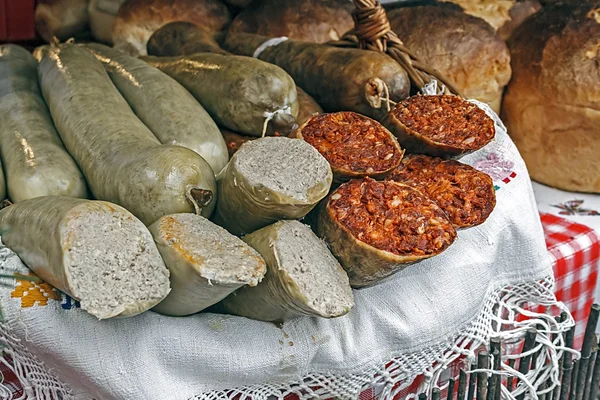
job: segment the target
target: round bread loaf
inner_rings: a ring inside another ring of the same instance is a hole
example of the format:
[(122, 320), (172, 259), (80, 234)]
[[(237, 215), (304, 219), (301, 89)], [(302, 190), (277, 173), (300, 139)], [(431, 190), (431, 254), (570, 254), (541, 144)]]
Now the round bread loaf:
[(187, 0), (127, 0), (120, 8), (115, 21), (112, 32), (112, 39), (115, 47), (132, 55), (146, 55), (146, 45), (151, 35), (162, 26), (172, 21), (185, 21), (194, 23), (210, 32), (217, 32), (225, 29), (231, 21), (231, 16), (225, 4), (218, 0), (205, 0), (201, 1)]
[(517, 29), (509, 42), (514, 73), (503, 103), (503, 118), (511, 135), (527, 164), (528, 169), (533, 179), (545, 184), (565, 190), (600, 193), (600, 0), (577, 4), (549, 6)]
[(542, 6), (538, 0), (498, 0), (494, 1), (484, 0), (443, 0), (458, 5), (468, 14), (482, 19), (489, 23), (497, 32), (499, 36), (505, 40), (509, 38), (513, 31), (529, 17), (539, 11)]
[(88, 8), (89, 18), (89, 23), (92, 36), (96, 41), (113, 45), (112, 44), (112, 30), (117, 15), (121, 5), (123, 4), (125, 0), (90, 0)]
[(257, 0), (235, 18), (230, 28), (230, 32), (239, 32), (254, 33), (271, 37), (286, 36), (292, 39), (322, 43), (332, 40), (337, 40), (354, 26), (351, 14), (353, 7), (352, 1), (344, 0)]
[(44, 0), (37, 2), (34, 15), (34, 21), (36, 30), (41, 37), (47, 42), (51, 42), (52, 38), (56, 37), (61, 40), (65, 40), (74, 35), (81, 33), (86, 29), (88, 22), (88, 0)]
[(438, 70), (458, 89), (465, 98), (477, 99), (490, 105), (494, 111), (499, 112), (503, 90), (511, 77), (510, 55), (505, 43), (484, 20), (465, 14), (455, 5), (444, 4), (440, 5), (398, 8), (387, 13), (393, 30), (413, 53), (429, 66)]

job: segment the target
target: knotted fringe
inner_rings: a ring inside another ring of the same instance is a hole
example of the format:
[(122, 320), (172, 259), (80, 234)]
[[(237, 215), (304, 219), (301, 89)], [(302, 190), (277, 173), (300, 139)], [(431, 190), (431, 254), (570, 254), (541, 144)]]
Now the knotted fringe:
[[(412, 354), (401, 354), (391, 360), (383, 360), (379, 366), (370, 369), (347, 374), (320, 372), (311, 373), (300, 382), (272, 383), (222, 391), (217, 391), (196, 395), (193, 400), (213, 400), (217, 399), (236, 400), (265, 400), (272, 397), (279, 398), (295, 394), (302, 399), (319, 398), (356, 399), (362, 391), (371, 388), (383, 399), (391, 399), (405, 391), (420, 374), (425, 377), (418, 393), (431, 393), (432, 389), (440, 384), (441, 377), (451, 364), (463, 356), (470, 363), (476, 359), (476, 352), (494, 338), (500, 339), (504, 347), (515, 347), (528, 329), (537, 328), (536, 344), (530, 352), (513, 354), (505, 350), (500, 371), (484, 370), (486, 374), (500, 374), (505, 377), (519, 378), (519, 384), (510, 392), (502, 386), (503, 398), (512, 400), (523, 393), (528, 398), (537, 399), (539, 395), (550, 392), (559, 382), (559, 359), (565, 351), (580, 357), (578, 352), (564, 347), (562, 334), (575, 324), (564, 304), (557, 301), (553, 293), (554, 281), (552, 275), (539, 282), (525, 283), (491, 291), (487, 296), (485, 304), (478, 315), (439, 344)], [(25, 389), (25, 394), (21, 399), (74, 399), (72, 391), (38, 360), (26, 347), (26, 342), (16, 339), (11, 333), (11, 328), (7, 322), (0, 322), (0, 341), (5, 347), (5, 352), (12, 357), (12, 365), (7, 365), (18, 378)], [(530, 354), (537, 354), (536, 368), (523, 375), (508, 365), (508, 359), (520, 359)], [(557, 322), (552, 315), (530, 311), (538, 306), (557, 312), (566, 311), (569, 317), (563, 322)], [(0, 398), (9, 398), (10, 388), (4, 383), (0, 383)], [(409, 394), (404, 398), (415, 398), (416, 394)], [(476, 373), (482, 370), (473, 370), (468, 373)], [(546, 382), (550, 384), (540, 388)]]

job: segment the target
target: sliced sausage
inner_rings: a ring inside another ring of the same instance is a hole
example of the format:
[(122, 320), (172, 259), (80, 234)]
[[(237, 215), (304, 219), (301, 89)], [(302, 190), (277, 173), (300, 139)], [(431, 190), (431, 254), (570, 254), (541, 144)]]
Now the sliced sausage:
[(37, 70), (38, 64), (34, 57), (25, 49), (15, 45), (8, 44), (0, 46), (0, 121), (0, 154), (6, 175), (9, 197), (13, 203), (40, 196), (60, 196), (84, 198), (88, 197), (87, 185), (79, 168), (65, 149), (56, 130), (38, 86)]
[(305, 216), (329, 191), (332, 181), (332, 173), (328, 162), (311, 146), (304, 141), (282, 137), (266, 137), (245, 143), (233, 157), (218, 177), (219, 195), (215, 217), (215, 221), (232, 233), (238, 235), (249, 233), (282, 219), (299, 219)]
[(95, 198), (113, 202), (126, 208), (148, 226), (162, 216), (182, 212), (196, 212), (208, 217), (213, 212), (216, 195), (216, 184), (214, 174), (209, 164), (199, 155), (193, 151), (179, 146), (162, 145), (153, 134), (135, 115), (113, 84), (102, 65), (91, 52), (74, 44), (65, 44), (54, 47), (41, 62), (38, 71), (43, 94), (63, 143), (81, 169)]
[(369, 178), (352, 180), (343, 184), (330, 195), (323, 207), (317, 223), (318, 234), (325, 240), (348, 274), (352, 286), (357, 287), (370, 285), (404, 268), (409, 264), (440, 254), (453, 243), (456, 237), (456, 231), (442, 210), (430, 199), (412, 187), (392, 181), (379, 182)]
[(383, 177), (400, 164), (404, 152), (393, 135), (377, 121), (353, 112), (338, 112), (313, 116), (291, 135), (294, 137), (302, 139), (317, 149), (327, 160), (330, 164), (334, 175), (334, 182), (343, 182), (353, 178), (369, 176), (375, 178)]
[(266, 265), (261, 255), (244, 242), (208, 220), (195, 214), (188, 213), (164, 216), (149, 227), (160, 252), (170, 272), (171, 291), (167, 297), (153, 309), (159, 313), (174, 316), (182, 316), (196, 313), (220, 301), (235, 290), (245, 285), (256, 286), (266, 273)]
[(61, 197), (39, 197), (14, 204), (0, 211), (0, 229), (3, 243), (17, 254), (34, 273), (51, 285), (81, 302), (81, 308), (99, 319), (130, 316), (146, 311), (160, 302), (169, 292), (169, 273), (147, 228), (129, 212), (121, 207), (107, 202)]
[(349, 312), (354, 305), (354, 299), (347, 275), (322, 241), (313, 233), (309, 227), (297, 221), (280, 221), (243, 237), (244, 240), (262, 254), (267, 263), (267, 272), (263, 281), (255, 287), (243, 287), (225, 299), (223, 305), (226, 311), (233, 314), (263, 321), (281, 322), (288, 319), (304, 315), (331, 318), (342, 316)]
[(397, 104), (384, 119), (382, 123), (395, 134), (401, 144), (408, 153), (419, 153), (447, 158), (457, 158), (481, 148), (490, 142), (495, 137), (495, 129), (493, 120), (480, 108), (476, 105), (453, 95), (442, 95), (420, 96), (411, 97)]
[(494, 184), (491, 178), (486, 174), (468, 165), (452, 160), (444, 160), (423, 155), (411, 155), (403, 159), (401, 165), (389, 175), (388, 179), (409, 185), (416, 188), (436, 202), (445, 213), (456, 228), (464, 228), (482, 224), (492, 212), (496, 204)]

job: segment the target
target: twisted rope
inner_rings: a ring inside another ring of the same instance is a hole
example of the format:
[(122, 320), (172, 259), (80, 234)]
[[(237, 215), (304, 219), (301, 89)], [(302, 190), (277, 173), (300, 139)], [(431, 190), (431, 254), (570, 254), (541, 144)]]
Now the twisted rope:
[(384, 8), (377, 0), (353, 0), (355, 9), (352, 14), (355, 25), (354, 29), (345, 34), (339, 41), (329, 43), (340, 47), (355, 47), (375, 51), (384, 52), (390, 56), (404, 68), (408, 75), (413, 86), (420, 89), (435, 79), (444, 85), (444, 93), (460, 95), (457, 89), (438, 71), (429, 67), (418, 59), (416, 55), (410, 51), (392, 30)]

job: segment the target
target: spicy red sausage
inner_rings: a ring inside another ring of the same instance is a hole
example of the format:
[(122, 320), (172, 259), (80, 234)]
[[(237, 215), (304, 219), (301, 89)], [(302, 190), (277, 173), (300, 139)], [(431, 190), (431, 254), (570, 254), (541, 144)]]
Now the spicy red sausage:
[(421, 155), (411, 155), (404, 158), (400, 166), (389, 175), (388, 179), (409, 185), (419, 190), (430, 197), (445, 212), (449, 219), (456, 228), (464, 228), (482, 224), (492, 212), (496, 203), (493, 181), (488, 175), (470, 166), (454, 160), (447, 160)]

